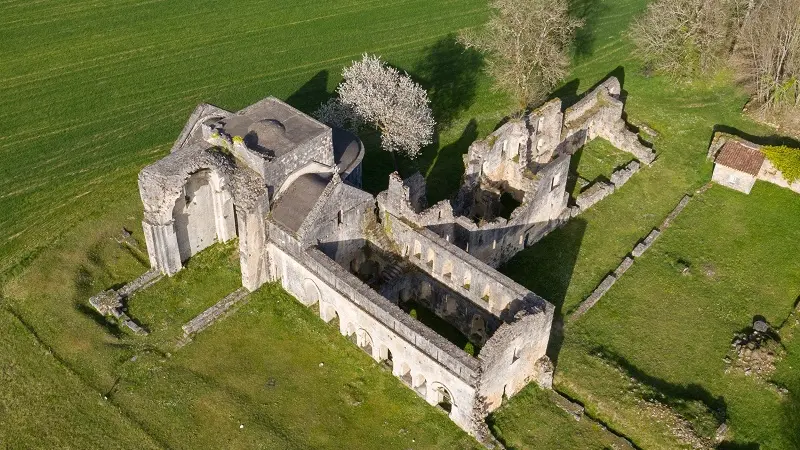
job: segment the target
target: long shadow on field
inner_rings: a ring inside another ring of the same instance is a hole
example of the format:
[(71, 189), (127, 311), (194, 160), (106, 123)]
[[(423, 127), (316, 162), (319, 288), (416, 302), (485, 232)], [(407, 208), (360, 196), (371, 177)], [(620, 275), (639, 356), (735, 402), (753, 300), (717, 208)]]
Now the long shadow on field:
[(605, 7), (600, 0), (570, 0), (568, 6), (568, 14), (573, 18), (582, 20), (584, 25), (575, 32), (574, 51), (577, 56), (586, 56), (594, 53), (594, 46), (596, 39), (596, 27)]
[[(727, 404), (723, 396), (715, 397), (706, 389), (699, 384), (691, 384), (683, 385), (669, 382), (646, 373), (634, 365), (624, 357), (603, 346), (597, 346), (590, 353), (612, 364), (625, 375), (635, 380), (643, 386), (636, 392), (645, 400), (655, 400), (669, 407), (691, 423), (696, 432), (707, 437), (712, 437), (718, 426), (725, 422), (727, 414)], [(715, 423), (708, 423), (711, 419)]]
[(783, 429), (787, 430), (789, 441), (793, 444), (795, 448), (800, 448), (800, 423), (800, 376), (795, 381), (793, 386), (789, 385), (789, 393), (783, 404), (783, 414), (782, 421), (784, 425)]
[(580, 79), (576, 78), (569, 81), (562, 85), (551, 93), (547, 98), (548, 101), (557, 98), (562, 100), (562, 112), (577, 102), (585, 95), (593, 90), (612, 76), (617, 78), (621, 87), (620, 98), (623, 102), (626, 100), (628, 93), (624, 88), (625, 84), (625, 67), (619, 66), (598, 80), (595, 84), (579, 93), (578, 90), (580, 87)]
[(424, 58), (415, 66), (410, 74), (427, 90), (431, 101), (430, 105), (437, 122), (441, 128), (449, 127), (459, 115), (473, 104), (480, 74), (484, 64), (483, 56), (473, 49), (466, 49), (457, 42), (454, 35), (450, 35), (438, 41), (426, 50)]
[(324, 102), (331, 96), (327, 89), (329, 74), (328, 70), (321, 70), (302, 86), (292, 94), (286, 98), (286, 103), (304, 112), (309, 114), (313, 112)]
[(467, 152), (470, 146), (478, 137), (478, 122), (473, 118), (464, 129), (460, 138), (455, 142), (440, 148), (435, 159), (429, 168), (426, 179), (430, 180), (427, 187), (428, 203), (432, 204), (449, 197), (458, 189), (464, 169), (462, 156)]
[(574, 218), (563, 227), (552, 232), (536, 244), (520, 252), (500, 268), (500, 271), (533, 292), (554, 304), (555, 312), (547, 353), (555, 365), (563, 342), (563, 305), (574, 271), (579, 252), (587, 225), (584, 219)]
[(428, 196), (431, 203), (447, 198), (457, 190), (463, 171), (462, 155), (466, 153), (469, 146), (477, 137), (478, 124), (474, 119), (468, 124), (457, 141), (443, 147), (440, 138), (441, 131), (451, 126), (455, 120), (474, 103), (481, 72), (484, 66), (483, 56), (475, 50), (466, 49), (457, 42), (455, 35), (448, 35), (435, 43), (427, 49), (424, 57), (409, 74), (424, 87), (429, 94), (430, 104), (437, 126), (432, 144), (424, 150), (416, 166), (421, 168), (428, 167), (423, 172), (430, 181)]
[[(715, 125), (713, 128), (713, 133), (722, 132), (740, 137), (756, 144), (764, 146), (779, 146), (784, 145), (795, 148), (800, 148), (800, 141), (789, 137), (776, 135), (762, 136), (753, 135), (732, 127), (724, 125)], [(712, 135), (708, 144), (710, 145), (713, 134)]]

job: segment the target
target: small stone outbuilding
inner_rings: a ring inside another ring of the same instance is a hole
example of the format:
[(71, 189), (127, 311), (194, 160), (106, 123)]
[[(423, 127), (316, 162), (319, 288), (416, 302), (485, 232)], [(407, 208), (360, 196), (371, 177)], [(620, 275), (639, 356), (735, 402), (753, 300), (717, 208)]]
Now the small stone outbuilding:
[(715, 164), (712, 180), (717, 183), (744, 193), (749, 194), (757, 180), (765, 181), (796, 192), (800, 194), (800, 180), (789, 182), (784, 175), (764, 153), (761, 146), (736, 136), (725, 133), (716, 133), (709, 148), (708, 158), (713, 160)]
[(739, 141), (729, 140), (721, 147), (716, 157), (712, 180), (720, 184), (744, 193), (749, 194), (755, 183), (759, 172), (766, 158), (760, 150)]

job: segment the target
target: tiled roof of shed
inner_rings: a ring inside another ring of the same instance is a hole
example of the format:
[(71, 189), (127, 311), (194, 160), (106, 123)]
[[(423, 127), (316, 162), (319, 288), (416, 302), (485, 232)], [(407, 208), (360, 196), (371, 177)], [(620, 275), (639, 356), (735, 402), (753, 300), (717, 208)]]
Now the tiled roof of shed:
[(738, 170), (749, 174), (755, 176), (759, 173), (765, 158), (763, 154), (760, 150), (748, 147), (736, 141), (728, 141), (723, 146), (718, 154), (715, 162), (724, 166)]

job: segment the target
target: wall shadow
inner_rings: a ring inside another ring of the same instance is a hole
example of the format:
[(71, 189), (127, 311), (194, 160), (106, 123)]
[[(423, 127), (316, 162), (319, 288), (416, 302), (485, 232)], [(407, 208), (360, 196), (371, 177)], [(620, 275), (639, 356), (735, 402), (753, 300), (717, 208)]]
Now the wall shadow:
[(322, 70), (313, 76), (304, 84), (292, 94), (286, 98), (286, 103), (308, 114), (312, 113), (323, 103), (328, 100), (331, 96), (327, 89), (329, 77), (329, 70)]
[(723, 396), (715, 397), (705, 388), (697, 384), (689, 384), (683, 385), (669, 382), (646, 373), (635, 366), (623, 356), (603, 346), (598, 346), (591, 350), (591, 354), (599, 357), (613, 364), (626, 375), (655, 391), (657, 400), (673, 408), (679, 413), (685, 408), (685, 402), (698, 401), (705, 405), (709, 412), (719, 425), (725, 422), (727, 415), (727, 404)]
[(551, 232), (540, 241), (518, 253), (500, 268), (501, 272), (551, 303), (556, 307), (547, 354), (556, 366), (561, 347), (563, 343), (564, 301), (573, 276), (579, 252), (585, 233), (587, 225), (586, 221), (578, 217), (572, 219), (563, 226)]

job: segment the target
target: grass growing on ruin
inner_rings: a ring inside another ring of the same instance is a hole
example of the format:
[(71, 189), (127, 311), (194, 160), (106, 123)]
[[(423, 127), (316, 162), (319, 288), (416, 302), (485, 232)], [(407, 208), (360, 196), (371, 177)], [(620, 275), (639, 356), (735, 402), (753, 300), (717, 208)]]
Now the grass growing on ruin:
[(165, 277), (152, 286), (131, 298), (128, 304), (128, 312), (131, 317), (150, 332), (155, 334), (154, 338), (163, 339), (174, 338), (182, 333), (181, 326), (241, 286), (241, 274), (239, 264), (238, 241), (234, 239), (224, 244), (214, 245), (192, 257), (187, 263), (186, 268), (191, 270), (181, 271), (173, 277)]
[(590, 142), (575, 153), (570, 162), (570, 171), (566, 189), (574, 199), (580, 192), (595, 182), (600, 181), (608, 181), (612, 173), (617, 169), (625, 165), (634, 159), (631, 155), (618, 149), (602, 138), (597, 138)]

